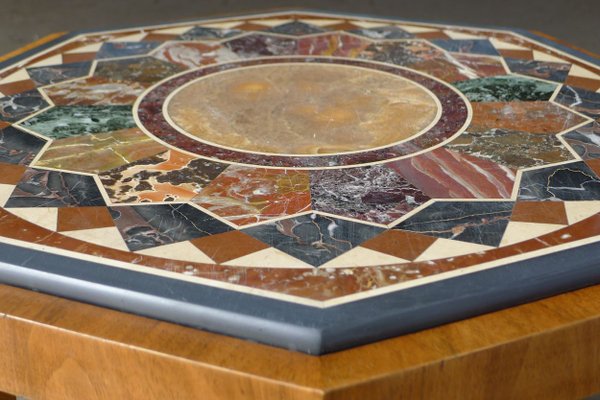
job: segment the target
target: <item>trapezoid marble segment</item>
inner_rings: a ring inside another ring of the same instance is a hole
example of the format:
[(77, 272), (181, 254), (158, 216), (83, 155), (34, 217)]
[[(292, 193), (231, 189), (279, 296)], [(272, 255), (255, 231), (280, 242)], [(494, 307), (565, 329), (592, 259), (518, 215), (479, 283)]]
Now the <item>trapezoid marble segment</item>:
[(370, 39), (376, 40), (387, 39), (403, 39), (412, 38), (415, 36), (403, 29), (396, 26), (382, 26), (380, 27), (366, 28), (362, 29), (352, 30), (349, 32), (359, 35), (364, 36)]
[(38, 90), (32, 90), (0, 98), (0, 120), (8, 122), (15, 122), (25, 118), (49, 106), (48, 102), (44, 98)]
[(549, 102), (532, 101), (530, 102), (480, 102), (472, 103), (473, 113), (473, 117), (469, 129), (481, 131), (492, 129), (502, 129), (519, 131), (525, 131), (530, 133), (549, 134), (556, 134), (570, 129), (586, 121), (586, 119), (579, 115)]
[(409, 158), (389, 163), (388, 166), (414, 185), (426, 195), (432, 198), (510, 198), (515, 178), (515, 171), (509, 168), (484, 159), (441, 148)]
[(225, 29), (213, 28), (198, 26), (191, 29), (180, 35), (178, 39), (182, 40), (191, 41), (205, 39), (220, 39), (229, 37), (237, 35), (243, 32), (235, 29)]
[(103, 206), (99, 206), (97, 207), (73, 207), (59, 208), (57, 216), (57, 226), (56, 230), (60, 232), (90, 229), (113, 227), (114, 223), (110, 212), (108, 208)]
[(205, 65), (215, 63), (235, 60), (240, 58), (230, 50), (217, 44), (207, 43), (171, 42), (159, 48), (153, 55), (155, 58), (178, 65), (183, 68), (196, 68)]
[(593, 170), (583, 162), (579, 161), (577, 162), (567, 163), (554, 166), (524, 171), (521, 179), (518, 196), (518, 200), (532, 200), (536, 201), (543, 200), (557, 201), (564, 200), (600, 200), (600, 179)]
[(309, 173), (305, 171), (285, 170), (258, 168), (249, 168), (232, 165), (227, 168), (202, 189), (191, 201), (215, 214), (237, 225), (245, 225), (305, 212), (311, 210), (311, 196), (309, 186)]
[(14, 164), (29, 165), (47, 142), (45, 140), (26, 132), (16, 128), (13, 125), (0, 130), (0, 162)]
[(153, 140), (136, 128), (131, 128), (116, 131), (72, 137), (54, 140), (37, 161), (35, 166), (73, 171), (95, 173), (102, 171), (109, 171), (135, 161), (166, 152), (167, 148)]
[(298, 53), (302, 55), (328, 56), (347, 57), (355, 57), (372, 42), (355, 36), (338, 33), (332, 33), (323, 35), (311, 36), (298, 39)]
[(575, 111), (579, 112), (597, 120), (600, 118), (600, 93), (595, 92), (572, 86), (564, 85), (562, 87), (554, 100), (555, 102), (566, 106)]
[(60, 139), (90, 134), (115, 131), (122, 129), (132, 128), (136, 126), (131, 111), (131, 106), (117, 105), (119, 106), (60, 106), (54, 107), (35, 116), (21, 123), (21, 126), (52, 139)]
[(571, 65), (567, 63), (550, 62), (505, 58), (505, 60), (510, 70), (515, 73), (556, 82), (564, 82), (568, 75)]
[(488, 77), (458, 82), (454, 85), (461, 91), (473, 102), (491, 102), (530, 101), (545, 101), (550, 99), (557, 86), (551, 83), (523, 77), (517, 77), (509, 75)]
[(113, 219), (130, 250), (135, 251), (163, 245), (230, 231), (230, 227), (189, 205), (185, 204), (173, 204), (169, 205), (145, 205), (114, 207), (110, 208)]
[(150, 57), (144, 57), (140, 58), (124, 59), (106, 61), (99, 61), (93, 76), (106, 78), (119, 81), (123, 80), (144, 83), (153, 83), (161, 80), (183, 70), (181, 66)]
[(59, 65), (28, 68), (28, 73), (33, 81), (40, 86), (44, 86), (58, 83), (76, 78), (87, 76), (90, 72), (91, 66), (92, 66), (91, 62), (77, 62), (75, 63), (71, 63)]
[(600, 158), (600, 122), (595, 121), (566, 133), (563, 137), (572, 149), (583, 159), (596, 159)]
[(105, 188), (109, 197), (115, 203), (171, 202), (179, 202), (191, 200), (199, 193), (201, 189), (215, 178), (226, 168), (227, 164), (216, 163), (205, 159), (199, 159), (173, 150), (169, 150), (148, 158), (144, 158), (100, 173), (99, 177)]
[(5, 206), (6, 208), (15, 207), (69, 207), (102, 206), (106, 204), (92, 176), (29, 168), (23, 175)]
[(378, 227), (352, 222), (332, 217), (314, 214), (280, 220), (244, 229), (243, 232), (262, 241), (267, 244), (293, 256), (311, 265), (317, 267), (350, 250), (364, 241), (380, 233), (383, 229)]
[(91, 106), (132, 105), (138, 97), (148, 88), (146, 83), (119, 80), (115, 81), (106, 78), (98, 77), (92, 77), (90, 78), (80, 79), (45, 87), (44, 91), (56, 106), (69, 106), (82, 105)]
[(310, 182), (313, 209), (335, 215), (383, 224), (387, 224), (392, 222), (429, 200), (429, 197), (392, 169), (384, 166), (379, 166), (333, 170), (312, 171)]
[(292, 38), (287, 38), (275, 36), (270, 36), (263, 34), (250, 34), (224, 42), (223, 46), (228, 49), (238, 57), (246, 59), (264, 56), (278, 56), (295, 54), (297, 46), (297, 40)]
[(435, 202), (394, 227), (398, 229), (416, 232), (431, 236), (492, 246), (498, 246), (510, 217), (514, 203), (510, 202)]
[(431, 42), (449, 52), (464, 53), (468, 53), (490, 55), (498, 55), (497, 51), (488, 39), (436, 39)]
[[(197, 314), (182, 322), (232, 335), (315, 353), (334, 351), (492, 309), (598, 281), (595, 264), (600, 240), (600, 92), (600, 68), (594, 59), (520, 30), (476, 28), (322, 13), (280, 12), (69, 35), (0, 65), (0, 264), (7, 265), (13, 251), (28, 260), (14, 267), (19, 271), (40, 271), (87, 284), (80, 301), (105, 301), (115, 284), (135, 295), (160, 300), (143, 305), (154, 317), (170, 320), (179, 310), (153, 315), (163, 301), (176, 300)], [(15, 283), (62, 294), (61, 288), (37, 286), (41, 279)], [(91, 299), (89, 288), (103, 285), (102, 296)], [(139, 312), (137, 300), (124, 303), (129, 311)], [(284, 334), (273, 327), (286, 326)]]
[(520, 131), (506, 130), (493, 128), (488, 130), (480, 131), (471, 128), (444, 147), (465, 154), (469, 154), (482, 159), (486, 159), (514, 170), (522, 168), (561, 162), (575, 158), (557, 136), (532, 133)]
[(147, 54), (160, 45), (160, 42), (109, 42), (103, 44), (96, 56), (97, 59), (117, 58), (130, 56), (143, 55)]
[(318, 33), (324, 32), (324, 30), (316, 26), (301, 22), (297, 21), (291, 22), (276, 26), (265, 31), (275, 33), (289, 35), (299, 36)]

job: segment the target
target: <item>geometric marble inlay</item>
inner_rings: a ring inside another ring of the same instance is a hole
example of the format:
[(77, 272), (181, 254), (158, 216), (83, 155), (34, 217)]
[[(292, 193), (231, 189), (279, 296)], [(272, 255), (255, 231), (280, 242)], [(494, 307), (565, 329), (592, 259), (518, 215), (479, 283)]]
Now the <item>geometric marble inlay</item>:
[(333, 351), (536, 298), (599, 280), (592, 267), (600, 240), (600, 72), (597, 60), (525, 31), (468, 27), (313, 12), (281, 12), (68, 35), (0, 64), (0, 281), (108, 305), (117, 304), (127, 310), (253, 340), (312, 353)]

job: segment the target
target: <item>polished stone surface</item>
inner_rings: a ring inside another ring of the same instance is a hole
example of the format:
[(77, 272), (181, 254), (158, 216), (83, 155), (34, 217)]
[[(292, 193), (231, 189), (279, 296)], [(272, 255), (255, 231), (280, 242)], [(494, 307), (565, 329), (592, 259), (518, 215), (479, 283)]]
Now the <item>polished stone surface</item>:
[(435, 98), (427, 90), (405, 79), (392, 75), (365, 69), (338, 65), (280, 64), (275, 66), (265, 66), (227, 71), (192, 82), (174, 94), (167, 106), (167, 113), (178, 127), (198, 139), (231, 148), (255, 152), (286, 154), (312, 154), (335, 153), (376, 148), (402, 141), (422, 131), (435, 120), (438, 110)]
[[(499, 273), (502, 278), (483, 289), (494, 291), (500, 281), (528, 272), (539, 256), (553, 257), (600, 241), (600, 67), (581, 55), (558, 51), (554, 44), (506, 31), (324, 14), (281, 13), (84, 34), (67, 38), (50, 48), (34, 50), (32, 57), (7, 62), (0, 71), (0, 241), (52, 254), (92, 260), (113, 271), (133, 270), (140, 279), (159, 276), (162, 282), (188, 282), (202, 294), (210, 286), (259, 301), (254, 310), (270, 316), (276, 305), (297, 303), (314, 311), (372, 301), (371, 317), (396, 316), (405, 309), (383, 301), (385, 296), (433, 290), (431, 285), (457, 283), (457, 293), (469, 295), (472, 286), (460, 284), (475, 271)], [(509, 277), (501, 271), (510, 266), (519, 270)], [(561, 277), (573, 277), (567, 263)], [(538, 280), (529, 279), (520, 294)], [(244, 300), (225, 304), (242, 308)], [(79, 276), (90, 276), (76, 265)]]

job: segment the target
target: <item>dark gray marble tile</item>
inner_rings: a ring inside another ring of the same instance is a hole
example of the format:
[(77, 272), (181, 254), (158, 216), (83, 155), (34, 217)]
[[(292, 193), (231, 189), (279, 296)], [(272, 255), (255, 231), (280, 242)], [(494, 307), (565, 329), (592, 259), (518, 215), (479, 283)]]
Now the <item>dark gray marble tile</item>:
[(583, 162), (579, 161), (571, 163), (528, 171), (523, 172), (518, 195), (518, 200), (547, 200), (556, 201), (565, 200), (569, 201), (582, 200), (600, 200), (600, 178)]
[(14, 164), (29, 165), (45, 144), (45, 140), (13, 127), (8, 127), (0, 130), (0, 162)]
[(509, 221), (514, 203), (506, 201), (490, 202), (447, 202), (441, 201), (428, 206), (393, 228), (403, 230), (412, 231), (431, 236), (480, 244), (492, 246), (498, 246)]
[(30, 168), (26, 171), (7, 202), (5, 207), (9, 208), (14, 207), (68, 207), (101, 206), (106, 205), (93, 177), (84, 175)]
[(230, 231), (232, 228), (197, 209), (187, 204), (172, 204), (168, 205), (146, 205), (115, 207), (109, 209), (116, 225), (130, 250), (135, 251), (188, 240), (214, 234)]
[(376, 227), (320, 215), (312, 214), (282, 220), (242, 230), (243, 232), (301, 260), (316, 267), (350, 250), (356, 246), (380, 233), (384, 229)]
[(15, 122), (25, 118), (30, 115), (49, 106), (47, 102), (43, 97), (40, 92), (36, 90), (32, 90), (17, 94), (0, 98), (0, 120), (11, 122)]
[(91, 62), (79, 62), (77, 63), (73, 63), (50, 66), (28, 68), (27, 70), (32, 80), (39, 85), (42, 86), (53, 84), (68, 80), (86, 76), (90, 73)]

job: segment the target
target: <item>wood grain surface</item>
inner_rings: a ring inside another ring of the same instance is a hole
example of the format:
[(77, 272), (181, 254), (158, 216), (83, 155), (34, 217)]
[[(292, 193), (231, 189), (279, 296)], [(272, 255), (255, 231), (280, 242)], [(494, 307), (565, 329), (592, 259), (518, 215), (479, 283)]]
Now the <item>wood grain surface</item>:
[(292, 352), (7, 286), (0, 286), (0, 390), (34, 399), (389, 399), (401, 398), (452, 399), (509, 399), (518, 398), (551, 399), (580, 398), (600, 391), (600, 287), (592, 287), (412, 334), (319, 357)]

